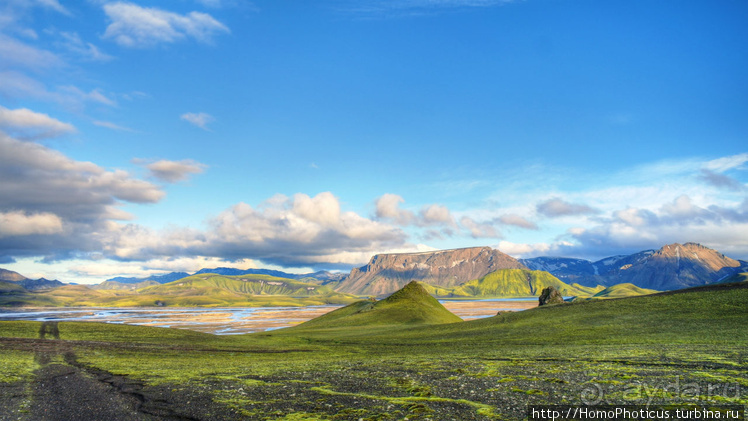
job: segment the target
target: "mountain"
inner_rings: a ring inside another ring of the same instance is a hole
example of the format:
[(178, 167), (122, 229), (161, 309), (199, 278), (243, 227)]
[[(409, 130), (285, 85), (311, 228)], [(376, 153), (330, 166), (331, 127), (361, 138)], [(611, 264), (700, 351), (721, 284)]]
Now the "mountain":
[(609, 257), (595, 262), (578, 259), (571, 259), (552, 257), (541, 257), (521, 260), (524, 265), (535, 270), (546, 270), (566, 282), (576, 282), (585, 286), (603, 285), (610, 286), (622, 283), (630, 283), (639, 287), (663, 291), (684, 288), (718, 282), (734, 274), (748, 270), (748, 262), (734, 260), (716, 251), (696, 243), (675, 244), (665, 246), (658, 250), (648, 250), (630, 255)]
[(16, 272), (4, 269), (0, 269), (0, 281), (15, 283), (27, 290), (40, 290), (54, 288), (64, 285), (63, 283), (57, 280), (48, 280), (44, 278), (40, 278), (35, 280), (27, 278), (24, 276)]
[(0, 268), (0, 281), (19, 282), (27, 279), (26, 277), (16, 272)]
[(430, 294), (443, 298), (454, 297), (516, 297), (539, 296), (542, 290), (549, 286), (554, 286), (562, 295), (567, 296), (591, 295), (596, 293), (597, 289), (580, 286), (582, 285), (568, 285), (546, 271), (533, 271), (526, 269), (501, 269), (490, 273), (480, 278), (469, 281), (459, 286), (448, 288), (423, 285)]
[[(139, 278), (135, 277), (117, 277), (109, 279), (103, 282), (116, 282), (120, 284), (140, 284), (147, 281), (152, 281), (156, 283), (162, 284), (171, 282), (190, 276), (187, 272), (172, 272), (171, 273), (160, 275), (153, 275), (146, 277)], [(99, 285), (103, 285), (103, 283)]]
[(308, 321), (290, 329), (322, 329), (344, 327), (382, 325), (422, 325), (452, 323), (462, 321), (459, 317), (450, 312), (440, 303), (428, 293), (420, 283), (412, 281), (388, 297), (379, 301), (367, 300), (358, 301), (349, 305)]
[(146, 280), (139, 282), (135, 283), (116, 281), (112, 280), (108, 280), (99, 284), (93, 285), (89, 285), (89, 288), (96, 290), (132, 290), (132, 291), (154, 285), (159, 285), (160, 283), (156, 281), (152, 280)]
[(218, 268), (203, 268), (196, 272), (195, 275), (209, 273), (211, 273), (228, 276), (255, 275), (267, 275), (281, 278), (292, 279), (308, 279), (312, 278), (325, 284), (332, 282), (340, 281), (348, 275), (338, 272), (320, 271), (312, 273), (302, 274), (294, 274), (276, 270), (264, 269), (241, 269), (220, 267)]
[(234, 277), (211, 274), (195, 275), (165, 284), (159, 284), (149, 280), (153, 285), (137, 289), (132, 289), (136, 284), (118, 284), (112, 282), (100, 284), (94, 288), (83, 286), (64, 285), (58, 288), (35, 291), (30, 291), (21, 287), (16, 283), (0, 281), (0, 306), (86, 306), (109, 307), (172, 306), (186, 307), (199, 306), (222, 307), (246, 307), (299, 306), (333, 304), (347, 304), (355, 301), (356, 297), (335, 292), (331, 288), (290, 279), (273, 277), (266, 275), (245, 275)]
[(384, 295), (394, 292), (413, 280), (441, 287), (452, 287), (483, 276), (500, 269), (527, 269), (518, 260), (489, 247), (468, 248), (417, 253), (381, 254), (373, 256), (368, 264), (362, 267), (353, 269), (346, 279), (339, 284), (336, 290), (357, 295)]
[(22, 286), (28, 290), (39, 290), (55, 288), (65, 285), (65, 284), (58, 280), (48, 280), (44, 278), (40, 278), (35, 280), (27, 279), (17, 283)]
[(139, 290), (139, 294), (158, 294), (172, 296), (208, 296), (215, 293), (234, 293), (252, 295), (285, 295), (299, 297), (303, 297), (334, 294), (334, 291), (327, 287), (302, 282), (295, 280), (260, 274), (248, 274), (236, 276), (228, 276), (205, 273), (191, 276), (166, 284), (155, 285)]

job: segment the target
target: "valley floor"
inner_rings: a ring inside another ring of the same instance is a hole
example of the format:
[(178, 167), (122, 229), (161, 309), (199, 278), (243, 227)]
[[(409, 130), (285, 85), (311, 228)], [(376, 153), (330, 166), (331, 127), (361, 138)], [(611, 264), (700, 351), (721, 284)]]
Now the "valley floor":
[(46, 330), (44, 339), (29, 337), (41, 330), (38, 322), (12, 328), (23, 337), (0, 337), (0, 356), (6, 368), (0, 383), (0, 420), (232, 420), (236, 419), (339, 420), (454, 420), (525, 419), (527, 404), (571, 404), (600, 403), (623, 404), (669, 404), (683, 402), (748, 404), (748, 356), (743, 348), (689, 346), (534, 346), (501, 348), (476, 355), (470, 352), (448, 352), (438, 355), (416, 348), (364, 350), (355, 345), (334, 349), (292, 342), (248, 349), (237, 342), (221, 344), (201, 336), (200, 342), (187, 338), (156, 344), (136, 344), (128, 341), (64, 340), (69, 328), (71, 337), (97, 335), (81, 335), (85, 328), (99, 325), (59, 324), (59, 340)]

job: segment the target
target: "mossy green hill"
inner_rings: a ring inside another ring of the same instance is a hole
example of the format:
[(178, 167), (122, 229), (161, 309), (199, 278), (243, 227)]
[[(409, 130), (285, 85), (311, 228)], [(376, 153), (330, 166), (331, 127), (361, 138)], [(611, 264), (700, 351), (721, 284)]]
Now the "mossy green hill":
[(650, 289), (642, 288), (630, 283), (623, 283), (621, 284), (617, 284), (606, 288), (593, 295), (592, 298), (618, 298), (657, 293), (658, 291)]
[(356, 302), (299, 325), (290, 329), (319, 329), (362, 326), (401, 325), (414, 325), (454, 323), (462, 321), (459, 317), (450, 312), (437, 300), (429, 294), (422, 284), (412, 281), (401, 289), (384, 299), (378, 301), (364, 300)]
[(599, 289), (584, 287), (578, 284), (569, 285), (547, 272), (522, 269), (502, 269), (490, 273), (478, 279), (469, 281), (459, 286), (448, 288), (425, 285), (426, 290), (433, 295), (440, 297), (462, 297), (466, 298), (473, 297), (516, 297), (539, 296), (543, 289), (549, 286), (555, 286), (563, 296), (587, 296), (595, 294)]

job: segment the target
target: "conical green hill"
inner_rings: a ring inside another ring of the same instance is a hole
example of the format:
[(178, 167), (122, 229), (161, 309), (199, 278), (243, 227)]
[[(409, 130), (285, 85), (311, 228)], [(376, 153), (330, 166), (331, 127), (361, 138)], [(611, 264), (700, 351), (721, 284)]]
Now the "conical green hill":
[(301, 324), (291, 329), (326, 328), (378, 325), (411, 325), (438, 324), (460, 322), (460, 318), (450, 312), (425, 290), (422, 285), (414, 280), (387, 298), (378, 301), (365, 300), (356, 302), (347, 306)]

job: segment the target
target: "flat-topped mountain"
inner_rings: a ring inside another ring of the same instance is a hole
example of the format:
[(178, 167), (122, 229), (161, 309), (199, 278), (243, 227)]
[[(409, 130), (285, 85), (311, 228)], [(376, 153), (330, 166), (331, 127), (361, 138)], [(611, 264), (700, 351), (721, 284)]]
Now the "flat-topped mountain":
[(348, 277), (339, 284), (337, 291), (361, 295), (385, 295), (398, 290), (411, 281), (418, 281), (435, 286), (448, 287), (457, 286), (471, 280), (480, 278), (499, 269), (527, 269), (518, 260), (490, 247), (474, 247), (468, 248), (415, 253), (381, 254), (373, 256), (368, 264), (362, 267), (353, 269)]
[(622, 283), (630, 283), (642, 288), (647, 288), (661, 291), (686, 288), (718, 282), (736, 273), (748, 270), (748, 263), (730, 258), (719, 252), (696, 243), (675, 244), (665, 246), (658, 250), (648, 250), (630, 255), (609, 257), (595, 262), (579, 259), (548, 257), (541, 257), (522, 260), (522, 263), (534, 270), (546, 270), (567, 283), (575, 282), (587, 286), (602, 285), (609, 286)]

